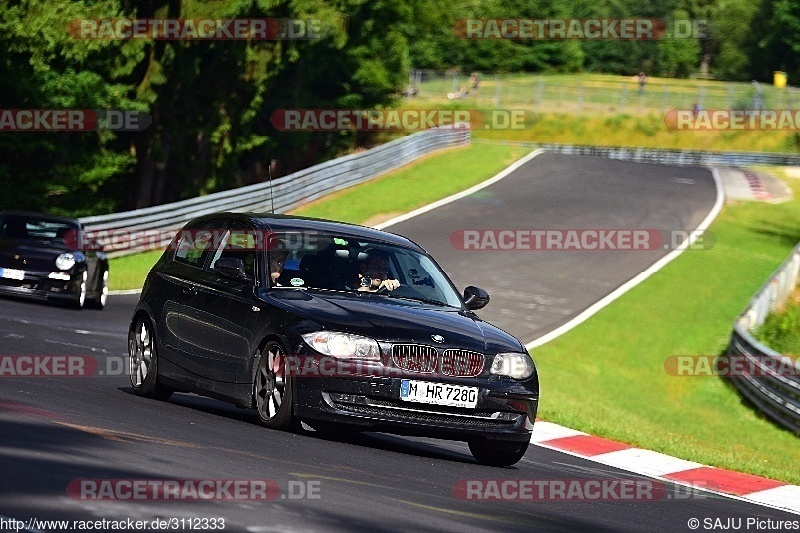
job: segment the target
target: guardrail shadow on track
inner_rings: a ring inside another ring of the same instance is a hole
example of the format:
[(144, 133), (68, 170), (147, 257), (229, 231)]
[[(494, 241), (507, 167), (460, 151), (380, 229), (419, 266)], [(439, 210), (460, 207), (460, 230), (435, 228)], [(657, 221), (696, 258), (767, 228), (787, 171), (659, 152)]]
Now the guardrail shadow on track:
[[(766, 415), (800, 437), (800, 363), (773, 350), (757, 341), (750, 332), (761, 326), (769, 313), (782, 307), (796, 286), (800, 269), (800, 244), (798, 244), (789, 257), (766, 282), (752, 299), (746, 310), (739, 316), (735, 322), (727, 357), (739, 357), (748, 364), (738, 365), (740, 371), (729, 377), (732, 383), (744, 398), (748, 400)], [(775, 370), (789, 368), (789, 372)]]

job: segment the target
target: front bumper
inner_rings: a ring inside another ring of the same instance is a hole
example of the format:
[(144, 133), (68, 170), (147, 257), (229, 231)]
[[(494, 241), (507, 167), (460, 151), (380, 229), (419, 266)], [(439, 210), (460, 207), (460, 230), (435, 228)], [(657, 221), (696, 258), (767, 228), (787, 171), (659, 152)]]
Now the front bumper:
[[(496, 440), (517, 441), (529, 441), (538, 406), (538, 395), (519, 383), (500, 378), (444, 379), (426, 376), (382, 377), (335, 377), (293, 378), (296, 415), (303, 420), (317, 420), (352, 425), (364, 430), (456, 440), (466, 440), (479, 437)], [(401, 379), (416, 379), (457, 385), (479, 387), (478, 402), (474, 409), (404, 401), (400, 399)]]
[[(65, 300), (74, 300), (79, 297), (81, 280), (78, 274), (25, 271), (23, 280), (0, 277), (0, 293), (5, 294), (41, 300), (50, 300), (54, 299)], [(58, 278), (51, 277), (55, 274), (59, 274)]]

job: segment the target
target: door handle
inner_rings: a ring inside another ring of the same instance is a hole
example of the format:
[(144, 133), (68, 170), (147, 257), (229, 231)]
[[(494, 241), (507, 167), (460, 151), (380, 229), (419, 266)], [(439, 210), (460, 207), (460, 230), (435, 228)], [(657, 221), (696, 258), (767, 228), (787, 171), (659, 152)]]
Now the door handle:
[(196, 287), (192, 286), (187, 286), (189, 287), (184, 287), (182, 290), (183, 293), (189, 295), (196, 295), (197, 291)]

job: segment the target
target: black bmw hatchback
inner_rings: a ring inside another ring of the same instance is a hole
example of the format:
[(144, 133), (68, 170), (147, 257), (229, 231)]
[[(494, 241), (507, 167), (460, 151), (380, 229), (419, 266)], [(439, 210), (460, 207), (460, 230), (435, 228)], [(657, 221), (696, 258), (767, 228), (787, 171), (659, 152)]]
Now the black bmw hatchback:
[(280, 429), (297, 427), (301, 422), (317, 430), (356, 429), (466, 441), (477, 461), (490, 465), (512, 465), (527, 451), (538, 405), (539, 385), (535, 364), (519, 340), (482, 320), (473, 312), (489, 303), (488, 293), (476, 287), (466, 287), (462, 297), (439, 266), (421, 247), (401, 236), (364, 227), (320, 220), (274, 215), (219, 213), (198, 218), (182, 228), (148, 276), (129, 328), (131, 381), (136, 394), (165, 400), (174, 392), (196, 393), (255, 409), (262, 425)]

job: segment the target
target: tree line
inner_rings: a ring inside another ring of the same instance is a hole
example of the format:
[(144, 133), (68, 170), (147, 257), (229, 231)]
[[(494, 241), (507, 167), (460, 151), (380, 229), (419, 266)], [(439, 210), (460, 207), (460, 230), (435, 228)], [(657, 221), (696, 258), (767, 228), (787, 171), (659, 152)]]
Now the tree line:
[[(369, 109), (393, 105), (405, 90), (410, 68), (449, 69), (487, 73), (526, 72), (602, 72), (628, 75), (643, 71), (653, 75), (684, 77), (698, 73), (723, 80), (770, 80), (775, 69), (787, 72), (790, 82), (800, 79), (800, 4), (793, 0), (670, 0), (646, 2), (627, 0), (465, 0), (443, 3), (415, 0), (5, 0), (0, 7), (0, 109), (44, 109), (135, 110), (148, 113), (153, 122), (145, 130), (64, 132), (0, 131), (0, 208), (23, 208), (81, 216), (145, 207), (266, 180), (271, 160), (278, 176), (383, 140), (375, 132), (280, 132), (270, 125), (270, 115), (278, 109)], [(668, 21), (706, 20), (707, 33), (683, 39), (633, 40), (466, 39), (458, 29), (467, 19), (562, 19), (650, 18)], [(132, 19), (201, 19), (237, 19), (241, 18), (316, 21), (323, 31), (312, 38), (280, 39), (181, 40), (80, 38), (80, 21)]]

